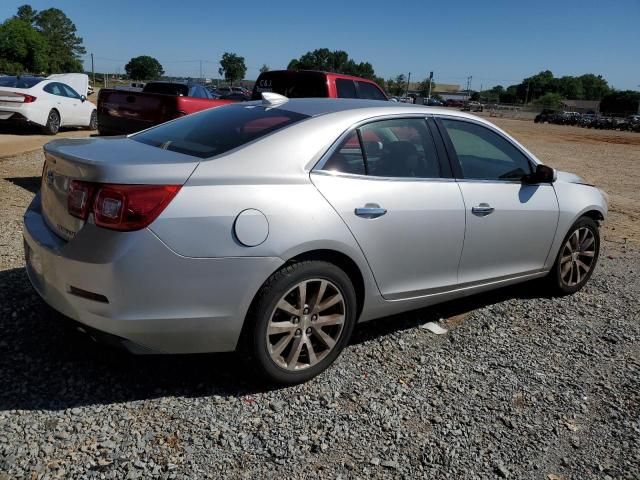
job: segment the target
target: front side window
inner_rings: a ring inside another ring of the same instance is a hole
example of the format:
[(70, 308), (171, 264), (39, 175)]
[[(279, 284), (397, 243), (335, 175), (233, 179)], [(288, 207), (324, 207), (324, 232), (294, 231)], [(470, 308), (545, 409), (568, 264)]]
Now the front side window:
[(363, 99), (367, 99), (380, 100), (387, 101), (387, 99), (377, 86), (367, 82), (358, 82), (359, 97)]
[(72, 88), (69, 86), (65, 84), (59, 84), (62, 89), (63, 89), (64, 93), (64, 95), (70, 98), (79, 99), (81, 98), (79, 94)]
[(336, 79), (335, 82), (337, 90), (337, 96), (340, 98), (358, 98), (356, 91), (355, 81), (344, 79)]
[(152, 146), (201, 158), (207, 158), (219, 155), (276, 131), (308, 118), (308, 115), (277, 108), (265, 108), (261, 106), (236, 104), (208, 110), (167, 123), (133, 135), (131, 139)]
[(532, 173), (531, 164), (526, 156), (510, 142), (500, 135), (486, 127), (473, 123), (461, 120), (441, 119), (443, 124), (450, 138), (457, 156), (464, 178), (469, 179), (494, 180), (510, 181), (515, 180), (521, 180), (523, 176)]

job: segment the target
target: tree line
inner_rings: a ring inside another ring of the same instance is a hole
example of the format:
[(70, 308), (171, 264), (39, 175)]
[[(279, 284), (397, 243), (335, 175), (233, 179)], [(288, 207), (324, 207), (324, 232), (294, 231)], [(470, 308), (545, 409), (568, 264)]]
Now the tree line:
[(11, 74), (32, 73), (32, 74), (78, 72), (83, 70), (83, 65), (80, 56), (86, 53), (82, 38), (76, 35), (76, 27), (63, 11), (57, 8), (51, 8), (37, 12), (29, 5), (23, 5), (18, 8), (16, 15), (4, 21), (0, 26), (0, 71)]

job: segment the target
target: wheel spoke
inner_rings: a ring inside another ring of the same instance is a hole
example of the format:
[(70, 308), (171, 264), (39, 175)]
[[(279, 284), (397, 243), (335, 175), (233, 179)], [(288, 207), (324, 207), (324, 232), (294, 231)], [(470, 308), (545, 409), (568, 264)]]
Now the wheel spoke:
[(284, 350), (289, 344), (294, 335), (292, 331), (289, 335), (283, 337), (274, 345), (270, 347), (270, 352), (273, 357), (279, 357)]
[(595, 255), (595, 251), (582, 251), (578, 254), (581, 256), (590, 257), (594, 257)]
[(568, 255), (561, 257), (561, 264), (563, 264), (563, 265), (567, 262), (572, 260), (572, 257), (570, 253), (569, 255)]
[(327, 281), (323, 280), (320, 283), (319, 289), (317, 294), (314, 300), (310, 306), (313, 312), (314, 311), (319, 311), (317, 310), (318, 308), (320, 303), (324, 297), (326, 291), (327, 285)]
[(580, 245), (580, 250), (585, 250), (591, 246), (594, 242), (594, 236), (590, 234), (591, 233), (587, 231), (587, 236)]
[(310, 365), (314, 365), (318, 360), (317, 356), (313, 347), (312, 343), (308, 337), (305, 340), (305, 344), (308, 352), (309, 360)]
[(561, 272), (561, 276), (564, 280), (565, 279), (567, 274), (572, 268), (573, 262), (568, 262), (562, 267)]
[(582, 275), (581, 274), (580, 269), (576, 263), (575, 271), (576, 273), (576, 284), (581, 282)]
[(579, 243), (579, 232), (580, 231), (576, 230), (570, 239), (571, 243), (571, 247), (573, 251), (576, 251), (578, 249)]
[(335, 345), (336, 341), (332, 338), (319, 327), (314, 327), (313, 330), (314, 334), (325, 344), (327, 348), (331, 349)]
[(319, 316), (317, 320), (314, 323), (315, 326), (318, 327), (343, 324), (344, 320), (344, 315), (340, 314), (332, 314), (334, 315)]
[(290, 304), (287, 300), (283, 298), (277, 305), (276, 308), (284, 311), (290, 314), (295, 316), (299, 315), (299, 312), (297, 308)]
[(290, 321), (284, 321), (280, 322), (271, 322), (268, 328), (268, 335), (280, 334), (295, 330), (298, 327)]
[(576, 265), (580, 268), (584, 270), (584, 271), (586, 274), (589, 270), (589, 266), (585, 264), (585, 263), (578, 259), (576, 261)]
[(300, 302), (299, 306), (299, 310), (301, 311), (305, 308), (307, 297), (307, 282), (303, 282), (298, 285), (299, 295), (299, 300)]
[(301, 336), (295, 337), (295, 339), (290, 352), (286, 360), (287, 366), (290, 369), (294, 368), (297, 365), (301, 350), (304, 343), (302, 338)]
[(323, 301), (318, 307), (318, 312), (321, 312), (336, 304), (342, 300), (342, 297), (340, 293), (336, 293), (336, 294)]

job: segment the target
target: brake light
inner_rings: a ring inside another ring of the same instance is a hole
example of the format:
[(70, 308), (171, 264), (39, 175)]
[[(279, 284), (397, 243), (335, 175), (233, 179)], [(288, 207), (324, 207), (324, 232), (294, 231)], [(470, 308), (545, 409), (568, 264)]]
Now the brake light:
[(68, 205), (68, 212), (72, 215), (83, 220), (86, 220), (91, 209), (92, 199), (95, 188), (95, 184), (74, 180), (69, 184), (67, 201)]
[(19, 93), (16, 93), (10, 96), (6, 95), (0, 95), (0, 101), (6, 102), (17, 103), (32, 103), (36, 101), (37, 97), (31, 95)]
[(31, 96), (32, 95), (23, 94), (24, 98), (23, 104), (24, 103), (32, 103), (36, 101), (37, 97)]
[(71, 181), (68, 193), (68, 210), (70, 214), (84, 220), (88, 217), (89, 212), (93, 212), (96, 225), (106, 228), (121, 231), (132, 231), (144, 228), (151, 224), (166, 207), (182, 187), (178, 185), (135, 185), (101, 184), (77, 181)]

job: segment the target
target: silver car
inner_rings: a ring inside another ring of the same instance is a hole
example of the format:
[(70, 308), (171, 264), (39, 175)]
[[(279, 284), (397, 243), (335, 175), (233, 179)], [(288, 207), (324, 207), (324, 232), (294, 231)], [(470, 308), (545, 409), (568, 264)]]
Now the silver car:
[(305, 381), (330, 366), (347, 343), (357, 323), (541, 277), (559, 293), (572, 293), (582, 288), (594, 270), (599, 254), (599, 224), (607, 214), (606, 194), (574, 175), (553, 171), (497, 126), (469, 114), (421, 106), (361, 100), (291, 99), (267, 93), (264, 100), (206, 110), (127, 137), (57, 140), (46, 145), (41, 189), (23, 217), (27, 271), (32, 284), (48, 304), (89, 331), (102, 333), (135, 353), (187, 353), (242, 350), (271, 381), (287, 384)]

